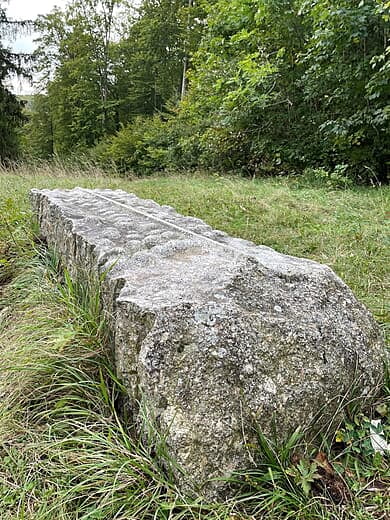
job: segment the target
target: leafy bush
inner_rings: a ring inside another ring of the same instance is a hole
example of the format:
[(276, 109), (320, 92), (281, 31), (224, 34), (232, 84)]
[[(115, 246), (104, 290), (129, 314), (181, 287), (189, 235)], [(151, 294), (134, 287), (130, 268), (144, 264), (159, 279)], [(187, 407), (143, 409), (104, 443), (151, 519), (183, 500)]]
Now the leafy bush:
[(306, 168), (302, 175), (302, 180), (304, 184), (306, 182), (311, 185), (324, 186), (331, 188), (350, 188), (353, 184), (352, 178), (348, 175), (349, 165), (345, 164), (337, 164), (332, 172), (322, 167), (316, 168)]
[(251, 175), (258, 173), (276, 174), (285, 171), (324, 168), (331, 173), (325, 177), (328, 183), (338, 186), (347, 186), (349, 181), (382, 183), (388, 181), (390, 135), (388, 102), (389, 84), (385, 79), (389, 74), (388, 56), (390, 49), (385, 42), (389, 20), (389, 3), (370, 0), (359, 2), (327, 0), (274, 2), (253, 2), (249, 0), (219, 0), (210, 6), (206, 33), (194, 60), (189, 96), (183, 110), (203, 129), (199, 135), (200, 149), (199, 163), (214, 168), (240, 170)]
[(136, 117), (133, 122), (125, 126), (114, 135), (107, 138), (100, 143), (95, 149), (93, 154), (100, 163), (106, 167), (114, 166), (121, 173), (133, 172), (137, 174), (145, 174), (164, 169), (168, 164), (168, 149), (170, 144), (171, 138), (169, 130), (169, 123), (165, 122), (159, 114), (152, 117)]

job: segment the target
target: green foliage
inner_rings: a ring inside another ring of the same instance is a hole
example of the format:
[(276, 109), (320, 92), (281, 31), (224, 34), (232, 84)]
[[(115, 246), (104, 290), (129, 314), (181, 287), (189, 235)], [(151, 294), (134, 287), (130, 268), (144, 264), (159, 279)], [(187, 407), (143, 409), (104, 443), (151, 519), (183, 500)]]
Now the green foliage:
[[(385, 402), (376, 408), (381, 411), (381, 421), (379, 426), (373, 426), (370, 418), (362, 413), (356, 413), (351, 420), (347, 420), (341, 429), (336, 432), (335, 441), (344, 447), (343, 454), (356, 455), (363, 457), (374, 457), (376, 453), (371, 441), (371, 432), (379, 434), (385, 439), (390, 437), (390, 412)], [(380, 460), (382, 457), (375, 457)]]
[(0, 0), (0, 162), (6, 161), (16, 158), (18, 151), (17, 129), (24, 121), (22, 110), (23, 105), (9, 89), (5, 82), (13, 75), (23, 75), (23, 70), (21, 64), (21, 58), (11, 52), (4, 44), (2, 40), (5, 35), (9, 37), (14, 35), (23, 23), (18, 24), (12, 21), (7, 18), (3, 0)]
[(325, 186), (331, 188), (351, 188), (353, 184), (353, 180), (348, 174), (349, 166), (345, 164), (340, 164), (335, 166), (334, 170), (330, 172), (324, 168), (306, 168), (303, 172), (301, 180), (301, 184), (307, 183), (311, 185)]
[[(18, 151), (17, 128), (20, 127), (24, 120), (22, 112), (22, 104), (17, 99), (2, 83), (3, 78), (0, 74), (0, 160), (3, 161), (16, 158)], [(0, 66), (1, 64), (1, 53), (0, 55)]]
[(388, 102), (390, 91), (389, 85), (384, 78), (389, 71), (385, 56), (389, 51), (387, 40), (389, 25), (389, 2), (373, 0), (365, 0), (358, 3), (347, 0), (340, 1), (318, 0), (307, 10), (307, 15), (312, 25), (312, 31), (304, 53), (300, 59), (304, 63), (305, 70), (300, 82), (306, 101), (318, 112), (319, 135), (324, 141), (324, 149), (334, 162), (348, 162), (355, 168), (354, 175), (364, 179), (372, 177), (371, 167), (382, 181), (386, 180), (388, 153), (390, 143)]
[(208, 29), (194, 60), (195, 67), (191, 74), (191, 90), (182, 110), (199, 136), (201, 164), (215, 168), (240, 170), (252, 174), (266, 174), (322, 167), (340, 176), (339, 165), (349, 164), (342, 176), (353, 180), (383, 182), (387, 180), (389, 139), (388, 108), (388, 48), (386, 44), (389, 22), (389, 6), (387, 2), (368, 0), (362, 2), (318, 0), (312, 2), (267, 0), (263, 2), (219, 0), (209, 8)]
[[(47, 90), (47, 97), (38, 96), (22, 138), (25, 151), (36, 157), (47, 157), (53, 153), (64, 156), (74, 153), (83, 153), (92, 148), (100, 141), (120, 130), (118, 141), (123, 141), (121, 128), (132, 124), (136, 116), (152, 115), (164, 109), (171, 100), (177, 101), (180, 97), (190, 53), (197, 45), (203, 27), (201, 21), (202, 9), (185, 0), (146, 0), (141, 2), (135, 17), (128, 3), (122, 0), (89, 0), (85, 2), (74, 0), (62, 11), (56, 8), (48, 15), (39, 18), (37, 25), (40, 32), (39, 46), (36, 52), (37, 67), (43, 79), (41, 83)], [(118, 143), (117, 147), (119, 155), (114, 162), (126, 165), (135, 161), (123, 159), (122, 144)], [(156, 150), (157, 157), (152, 159), (160, 170), (164, 165)]]
[[(353, 181), (385, 182), (387, 169), (388, 127), (386, 101), (388, 93), (385, 77), (388, 67), (383, 49), (383, 38), (386, 34), (386, 6), (370, 1), (355, 5), (347, 1), (341, 9), (331, 2), (267, 1), (259, 5), (251, 1), (229, 2), (222, 0), (208, 5), (207, 31), (193, 60), (193, 70), (189, 73), (191, 88), (174, 121), (165, 126), (172, 139), (164, 156), (169, 166), (178, 167), (196, 166), (264, 175), (307, 169), (306, 176), (315, 177), (326, 185), (336, 187), (349, 187)], [(160, 166), (167, 166), (162, 160)]]
[(172, 151), (172, 146), (174, 142), (174, 138), (168, 122), (158, 115), (147, 118), (140, 116), (135, 118), (133, 122), (125, 126), (114, 135), (101, 142), (94, 150), (94, 157), (107, 169), (114, 165), (115, 170), (124, 173), (146, 174), (158, 171), (163, 169), (169, 165), (169, 158)]
[(176, 101), (180, 98), (184, 72), (184, 62), (197, 47), (202, 31), (202, 19), (204, 15), (201, 8), (186, 0), (143, 0), (140, 4), (136, 18), (129, 21), (123, 37), (116, 48), (116, 61), (114, 71), (116, 78), (115, 90), (119, 102), (118, 113), (120, 122), (127, 123), (136, 115), (150, 115), (165, 108), (166, 104), (172, 100)]
[(20, 132), (20, 141), (22, 153), (25, 157), (41, 159), (47, 159), (53, 156), (54, 152), (54, 141), (52, 115), (50, 104), (50, 100), (47, 95), (37, 94), (33, 96), (31, 106), (27, 113), (28, 121), (23, 127)]
[(301, 459), (298, 464), (294, 467), (287, 469), (287, 474), (293, 476), (294, 480), (297, 485), (301, 486), (305, 496), (309, 496), (310, 492), (312, 488), (312, 484), (317, 480), (321, 478), (317, 471), (318, 471), (318, 467), (316, 463), (308, 461), (305, 459)]
[(35, 53), (38, 69), (45, 79), (45, 86), (47, 90), (47, 99), (40, 98), (34, 109), (30, 122), (30, 126), (39, 121), (41, 132), (45, 126), (48, 133), (47, 138), (35, 131), (35, 140), (38, 141), (35, 155), (44, 155), (47, 151), (47, 143), (51, 143), (54, 152), (61, 155), (85, 150), (95, 145), (99, 139), (116, 128), (116, 102), (111, 95), (112, 82), (110, 73), (113, 62), (111, 47), (111, 34), (114, 22), (114, 11), (118, 0), (89, 0), (85, 3), (74, 0), (62, 11), (56, 8), (48, 15), (39, 18), (37, 25), (40, 32), (39, 45)]

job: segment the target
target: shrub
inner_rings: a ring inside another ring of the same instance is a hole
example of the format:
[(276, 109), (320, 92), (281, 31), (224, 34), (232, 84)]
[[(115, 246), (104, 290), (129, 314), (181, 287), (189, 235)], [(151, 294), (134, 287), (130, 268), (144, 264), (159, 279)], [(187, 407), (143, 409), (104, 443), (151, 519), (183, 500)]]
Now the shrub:
[(155, 115), (152, 117), (137, 117), (130, 123), (122, 128), (113, 136), (108, 137), (96, 146), (94, 153), (95, 158), (105, 167), (109, 168), (114, 165), (117, 170), (121, 173), (133, 172), (137, 174), (147, 174), (156, 171), (160, 171), (167, 167), (169, 163), (169, 149), (172, 139), (172, 133), (169, 121), (165, 121), (161, 115)]

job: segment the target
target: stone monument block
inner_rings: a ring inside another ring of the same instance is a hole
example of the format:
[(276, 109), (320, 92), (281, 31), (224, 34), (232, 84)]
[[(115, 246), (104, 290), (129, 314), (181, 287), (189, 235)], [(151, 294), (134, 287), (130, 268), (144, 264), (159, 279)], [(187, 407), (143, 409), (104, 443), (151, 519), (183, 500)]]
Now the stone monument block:
[(119, 190), (92, 190), (77, 188), (71, 190), (32, 190), (31, 197), (42, 234), (50, 246), (56, 248), (70, 272), (76, 274), (84, 269), (106, 274), (103, 287), (103, 311), (107, 313), (113, 337), (116, 368), (127, 389), (129, 407), (140, 430), (139, 409), (147, 409), (166, 441), (168, 452), (184, 471), (176, 470), (176, 480), (186, 493), (198, 488), (207, 499), (222, 498), (227, 491), (224, 483), (217, 480), (255, 464), (256, 428), (281, 440), (297, 428), (309, 428), (316, 416), (321, 415), (323, 423), (330, 421), (346, 394), (354, 387), (356, 392), (367, 395), (383, 376), (384, 347), (379, 328), (368, 311), (330, 268), (310, 260), (292, 257), (215, 230), (199, 219), (181, 216), (173, 209)]

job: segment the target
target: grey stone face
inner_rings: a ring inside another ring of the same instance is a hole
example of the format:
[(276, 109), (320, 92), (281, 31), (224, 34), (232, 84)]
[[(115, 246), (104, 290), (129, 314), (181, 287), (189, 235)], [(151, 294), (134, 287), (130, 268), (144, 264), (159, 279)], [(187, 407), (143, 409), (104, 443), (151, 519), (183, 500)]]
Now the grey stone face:
[(379, 329), (367, 309), (357, 301), (351, 291), (328, 267), (309, 260), (282, 255), (267, 247), (259, 246), (212, 229), (199, 219), (181, 216), (172, 209), (118, 190), (31, 190), (31, 200), (37, 214), (41, 232), (50, 245), (59, 251), (67, 268), (74, 274), (86, 268), (98, 273), (107, 272), (104, 284), (104, 306), (113, 332), (116, 368), (128, 391), (128, 404), (142, 433), (140, 410), (147, 409), (166, 441), (169, 454), (184, 471), (174, 470), (177, 481), (186, 493), (198, 488), (210, 500), (229, 493), (222, 481), (209, 480), (228, 476), (234, 471), (252, 467), (255, 463), (256, 428), (283, 441), (296, 427), (309, 428), (316, 415), (321, 414), (323, 424), (329, 422), (352, 387), (360, 394), (367, 394), (383, 378), (384, 345)]

